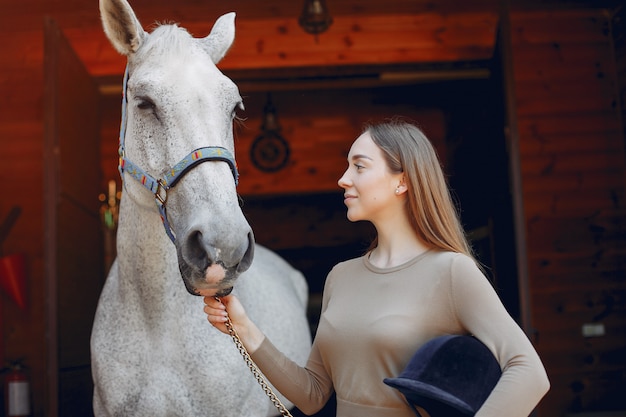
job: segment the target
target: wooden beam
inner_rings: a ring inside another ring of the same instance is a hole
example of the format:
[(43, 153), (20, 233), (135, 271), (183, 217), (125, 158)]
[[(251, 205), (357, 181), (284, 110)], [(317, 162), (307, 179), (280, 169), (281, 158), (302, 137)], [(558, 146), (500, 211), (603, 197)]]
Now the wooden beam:
[[(498, 16), (492, 12), (469, 12), (448, 14), (430, 13), (407, 15), (358, 16), (338, 16), (329, 30), (316, 38), (306, 33), (298, 26), (296, 19), (276, 18), (257, 20), (238, 19), (236, 23), (237, 33), (235, 43), (220, 65), (224, 71), (235, 70), (343, 66), (429, 63), (448, 63), (462, 61), (477, 61), (490, 59), (493, 53)], [(115, 52), (99, 28), (83, 28), (67, 29), (65, 33), (91, 74), (98, 77), (122, 73), (126, 59)], [(207, 24), (191, 23), (185, 27), (196, 37), (206, 36), (208, 32)]]

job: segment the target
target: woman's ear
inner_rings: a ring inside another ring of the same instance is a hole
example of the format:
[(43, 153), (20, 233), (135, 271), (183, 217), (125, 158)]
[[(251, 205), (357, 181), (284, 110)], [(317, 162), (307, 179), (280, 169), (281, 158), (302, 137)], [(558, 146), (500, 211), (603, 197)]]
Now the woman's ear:
[(403, 176), (400, 181), (395, 190), (395, 194), (398, 195), (400, 195), (404, 193), (408, 190), (404, 176)]

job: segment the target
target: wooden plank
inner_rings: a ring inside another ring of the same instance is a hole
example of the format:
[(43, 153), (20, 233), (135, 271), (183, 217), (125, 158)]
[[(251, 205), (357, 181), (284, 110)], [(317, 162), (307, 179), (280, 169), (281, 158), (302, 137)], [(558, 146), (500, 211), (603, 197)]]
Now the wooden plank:
[(609, 131), (598, 130), (589, 132), (579, 133), (557, 134), (552, 134), (548, 137), (543, 137), (539, 135), (526, 135), (520, 143), (520, 153), (524, 159), (539, 155), (552, 154), (556, 153), (561, 154), (592, 153), (605, 151), (620, 154), (624, 154), (624, 142), (621, 133), (615, 130)]
[(586, 266), (598, 267), (598, 271), (602, 271), (602, 264), (605, 263), (609, 268), (616, 262), (622, 265), (626, 262), (626, 258), (622, 259), (626, 249), (626, 244), (623, 242), (617, 242), (614, 246), (607, 248), (601, 248), (594, 250), (587, 248), (581, 248), (566, 252), (555, 251), (552, 247), (547, 250), (540, 250), (536, 247), (529, 251), (529, 259), (530, 263), (539, 272), (547, 274), (557, 273), (563, 269), (571, 266), (575, 268)]
[[(488, 14), (473, 16), (458, 15), (440, 16), (430, 14), (425, 16), (394, 16), (347, 18), (338, 17), (331, 30), (319, 36), (319, 41), (315, 43), (315, 38), (303, 33), (296, 23), (291, 21), (268, 21), (242, 22), (239, 26), (239, 39), (224, 61), (223, 68), (250, 68), (251, 61), (256, 68), (276, 66), (275, 62), (281, 62), (280, 66), (303, 66), (331, 62), (344, 64), (398, 62), (416, 62), (485, 59), (492, 55), (497, 16)], [(475, 23), (470, 28), (463, 23), (467, 17)]]
[[(0, 137), (7, 138), (6, 145), (4, 140), (2, 146), (4, 151), (5, 146), (13, 151), (20, 151), (20, 148), (23, 142), (27, 148), (30, 146), (40, 145), (40, 141), (38, 136), (42, 135), (43, 130), (42, 126), (38, 125), (31, 120), (12, 119), (0, 124)], [(0, 157), (10, 155), (10, 152), (3, 152)]]
[[(607, 290), (616, 289), (620, 288), (620, 280), (623, 281), (624, 277), (623, 271), (624, 267), (623, 263), (615, 262), (615, 269), (600, 270), (595, 268), (584, 276), (576, 268), (565, 268), (561, 271), (555, 273), (545, 274), (532, 268), (532, 275), (534, 280), (541, 283), (541, 287), (533, 288), (533, 293), (541, 294), (542, 293), (551, 293), (575, 289), (591, 291), (601, 285), (605, 285)], [(596, 281), (596, 285), (589, 285), (590, 280)]]
[[(3, 38), (2, 49), (2, 53), (0, 53), (0, 67), (3, 73), (7, 72), (13, 76), (20, 76), (20, 71), (37, 69), (40, 71), (43, 64), (43, 38), (41, 30), (43, 24), (41, 20), (38, 30), (9, 32), (0, 32)], [(43, 79), (43, 74), (38, 76)]]
[[(596, 79), (597, 85), (604, 84), (603, 89), (611, 88), (614, 92), (614, 86), (609, 75), (615, 71), (613, 60), (613, 49), (610, 43), (604, 42), (595, 42), (573, 43), (567, 44), (554, 42), (549, 44), (535, 45), (524, 45), (516, 48), (514, 57), (515, 67), (515, 78), (518, 82), (533, 81), (540, 82), (545, 86), (551, 86), (551, 83), (569, 84), (572, 89), (585, 88)], [(528, 93), (525, 89), (518, 88), (518, 94)], [(586, 79), (584, 83), (579, 82)]]
[[(281, 67), (317, 66), (331, 64), (340, 65), (377, 64), (411, 62), (442, 62), (489, 59), (493, 53), (498, 16), (496, 12), (439, 14), (431, 12), (425, 14), (369, 16), (337, 16), (329, 31), (319, 35), (317, 40), (298, 26), (296, 19), (274, 18), (236, 21), (236, 42), (219, 66), (224, 70)], [(88, 28), (69, 28), (64, 31), (92, 75), (101, 76), (122, 73), (125, 60), (116, 53), (99, 29)], [(207, 30), (206, 23), (200, 25), (189, 24), (185, 27), (197, 36), (204, 36)]]
[(42, 62), (37, 68), (25, 67), (20, 70), (14, 69), (0, 72), (0, 89), (3, 93), (3, 101), (2, 120), (6, 120), (9, 123), (14, 123), (18, 121), (28, 121), (35, 124), (41, 120), (43, 107), (33, 103), (42, 100), (43, 80)]
[[(565, 267), (550, 273), (544, 273), (533, 268), (533, 275), (538, 283), (533, 289), (533, 294), (545, 294), (559, 293), (565, 289), (583, 291), (593, 291), (600, 287), (607, 291), (615, 291), (623, 289), (623, 285), (620, 285), (620, 281), (623, 280), (623, 274), (618, 271), (623, 271), (624, 267), (623, 263), (614, 258), (612, 266), (605, 263), (604, 271), (602, 265), (596, 267), (597, 264), (592, 263), (575, 267), (568, 263)], [(576, 261), (572, 255), (571, 261), (572, 265)], [(590, 282), (591, 277), (594, 281)]]
[(566, 192), (575, 192), (590, 191), (598, 188), (613, 189), (622, 189), (624, 180), (623, 173), (618, 173), (602, 172), (600, 173), (577, 173), (563, 174), (558, 176), (540, 175), (526, 175), (524, 178), (523, 188), (525, 194), (534, 195), (539, 192), (549, 193)]
[[(533, 292), (533, 297), (537, 304), (536, 314), (541, 315), (555, 312), (561, 315), (575, 315), (582, 314), (588, 317), (589, 322), (601, 322), (611, 326), (626, 328), (626, 288), (604, 288), (598, 285), (595, 288), (583, 291), (567, 287), (565, 281), (561, 287), (551, 292)], [(574, 329), (578, 330), (578, 336), (581, 336), (580, 332), (582, 323), (571, 320)]]
[[(582, 336), (582, 324), (593, 323), (593, 318), (605, 312), (605, 306), (597, 308), (591, 308), (587, 311), (578, 312), (574, 312), (566, 314), (558, 312), (553, 309), (551, 313), (533, 311), (533, 316), (540, 319), (534, 319), (534, 326), (543, 338), (541, 342), (543, 346), (561, 342), (561, 347), (567, 344), (572, 351), (576, 348), (574, 341), (587, 339)], [(618, 346), (623, 347), (623, 340), (619, 340), (619, 335), (623, 335), (626, 331), (626, 313), (621, 309), (602, 319), (602, 322), (605, 326), (605, 331), (612, 337), (607, 337), (597, 343), (605, 343), (610, 346)], [(540, 296), (533, 293), (533, 299)]]
[(516, 82), (533, 81), (539, 81), (545, 83), (558, 80), (567, 82), (576, 83), (582, 80), (595, 80), (609, 82), (605, 80), (616, 71), (612, 62), (604, 62), (588, 62), (573, 65), (569, 67), (563, 66), (520, 65), (515, 67), (514, 74)]
[[(585, 91), (580, 92), (573, 90), (563, 94), (554, 94), (544, 97), (540, 94), (533, 97), (529, 95), (525, 97), (519, 96), (516, 102), (518, 113), (521, 117), (532, 116), (543, 116), (569, 114), (598, 113), (613, 108), (617, 109), (618, 98), (615, 91), (603, 94), (598, 90), (589, 91), (587, 95)], [(580, 101), (580, 97), (586, 98)]]
[(610, 61), (612, 60), (612, 48), (610, 43), (606, 43), (606, 39), (601, 42), (593, 42), (586, 40), (583, 42), (572, 43), (554, 42), (543, 44), (526, 44), (515, 46), (516, 69), (521, 68), (525, 66), (534, 67), (539, 65), (544, 67), (553, 66), (563, 66), (577, 64), (585, 64)]
[(511, 32), (513, 46), (516, 47), (522, 44), (543, 44), (556, 42), (561, 43), (577, 42), (581, 43), (596, 42), (609, 42), (608, 17), (603, 10), (575, 10), (543, 11), (530, 11), (526, 12), (516, 11), (512, 12), (511, 17), (512, 28)]
[[(546, 101), (563, 98), (564, 97), (575, 102), (579, 102), (581, 97), (600, 98), (611, 98), (616, 101), (617, 97), (615, 87), (615, 83), (596, 76), (585, 78), (585, 82), (572, 82), (561, 79), (538, 79), (520, 80), (517, 84), (517, 90), (516, 95), (518, 106), (521, 102), (530, 100), (534, 97), (536, 101)], [(607, 108), (610, 108), (616, 104), (611, 103)]]
[(610, 150), (602, 150), (590, 151), (586, 153), (561, 153), (557, 151), (552, 153), (545, 153), (526, 157), (522, 166), (522, 175), (538, 176), (555, 175), (576, 173), (580, 174), (597, 173), (602, 172), (607, 173), (616, 173), (619, 175), (624, 173), (624, 160), (625, 156), (623, 152), (616, 152)]
[(532, 136), (549, 137), (555, 134), (561, 135), (566, 134), (574, 134), (604, 132), (621, 132), (621, 124), (618, 114), (612, 109), (608, 109), (602, 112), (572, 115), (573, 114), (524, 117), (519, 117), (519, 129), (522, 143), (526, 136)]
[[(582, 326), (588, 322), (578, 322), (582, 317), (574, 317), (576, 325), (566, 329), (552, 333), (545, 330), (540, 334), (538, 343), (541, 353), (541, 357), (546, 365), (556, 365), (556, 367), (550, 366), (551, 371), (550, 375), (563, 374), (582, 371), (588, 372), (604, 368), (620, 369), (626, 366), (623, 362), (619, 363), (620, 355), (624, 349), (624, 345), (620, 342), (619, 337), (611, 337), (626, 331), (624, 327), (605, 327), (605, 331), (609, 331), (608, 335), (597, 337), (583, 337), (582, 332)], [(568, 368), (564, 365), (572, 366), (575, 362), (579, 366)], [(564, 350), (565, 345), (568, 349), (566, 354)]]
[(581, 410), (621, 410), (625, 409), (624, 397), (622, 393), (626, 390), (626, 386), (622, 383), (611, 383), (608, 377), (615, 373), (600, 373), (590, 374), (580, 371), (575, 371), (564, 375), (556, 375), (550, 378), (551, 382), (550, 390), (540, 403), (539, 417), (552, 417), (556, 416), (575, 417), (619, 417), (624, 415), (619, 412), (602, 411), (585, 413)]
[(626, 199), (626, 191), (621, 187), (579, 190), (573, 193), (568, 190), (554, 190), (550, 191), (526, 192), (524, 199), (524, 204), (525, 214), (527, 218), (534, 218), (540, 216), (552, 216), (585, 218), (591, 216), (608, 207), (619, 207)]
[[(603, 56), (597, 52), (596, 56), (564, 57), (558, 51), (554, 51), (551, 55), (539, 53), (531, 58), (532, 52), (516, 55), (515, 78), (517, 82), (529, 84), (535, 82), (547, 89), (552, 88), (557, 89), (560, 85), (569, 84), (573, 90), (588, 88), (592, 85), (596, 85), (605, 92), (615, 88), (614, 78), (610, 77), (615, 71), (611, 48), (604, 45), (590, 45), (596, 52), (601, 51)], [(575, 49), (586, 46), (582, 44), (571, 46)], [(519, 94), (530, 93), (522, 89), (518, 89)]]
[[(533, 293), (550, 293), (559, 292), (566, 288), (572, 290), (591, 291), (600, 287), (609, 290), (618, 290), (623, 289), (624, 272), (624, 263), (616, 256), (604, 256), (605, 254), (596, 251), (596, 254), (590, 255), (588, 250), (575, 253), (561, 254), (561, 258), (558, 263), (553, 261), (556, 256), (549, 253), (531, 254), (530, 259), (538, 261), (532, 263), (532, 274), (534, 282)], [(551, 261), (554, 265), (547, 272), (544, 266)], [(579, 261), (576, 256), (582, 257), (585, 261)], [(623, 256), (625, 251), (623, 249), (619, 255)]]
[(610, 377), (615, 385), (625, 386), (624, 381), (619, 378), (619, 374), (623, 371), (625, 365), (619, 363), (619, 356), (625, 354), (623, 346), (613, 344), (604, 346), (598, 342), (602, 339), (608, 341), (611, 337), (597, 338), (583, 338), (580, 334), (580, 329), (574, 329), (567, 334), (563, 332), (550, 333), (548, 330), (538, 334), (542, 342), (537, 344), (538, 352), (545, 366), (549, 369), (549, 378), (555, 388), (554, 380), (563, 377), (571, 377), (575, 375), (572, 379), (577, 379), (580, 374), (587, 374), (602, 373)]
[[(579, 407), (584, 407), (601, 397), (604, 406), (616, 395), (615, 386), (622, 392), (626, 387), (619, 371), (606, 355), (623, 359), (623, 343), (626, 327), (624, 278), (626, 248), (623, 203), (625, 197), (624, 180), (624, 145), (616, 110), (612, 61), (609, 55), (610, 45), (604, 34), (599, 34), (597, 22), (580, 15), (581, 21), (566, 23), (543, 19), (530, 12), (532, 22), (516, 20), (515, 74), (522, 160), (525, 216), (527, 220), (527, 248), (536, 345), (550, 376), (552, 388), (539, 407), (541, 416), (561, 415), (576, 401)], [(599, 318), (611, 302), (612, 313), (602, 319), (607, 331), (607, 337), (590, 339), (581, 337), (581, 325)], [(591, 380), (592, 373), (609, 375), (603, 383)]]
[[(235, 11), (240, 19), (262, 19), (279, 17), (297, 19), (302, 11), (302, 3), (286, 0), (271, 0), (260, 2), (252, 0), (235, 0), (227, 2), (203, 2), (184, 0), (175, 2), (159, 0), (150, 1), (142, 0), (132, 0), (132, 6), (141, 22), (148, 25), (156, 21), (174, 21), (186, 24), (193, 22), (202, 22), (209, 27), (216, 18), (226, 12)], [(91, 25), (99, 26), (99, 17), (97, 5), (79, 0), (66, 1), (53, 0), (43, 3), (32, 1), (15, 2), (8, 0), (2, 0), (2, 9), (8, 17), (2, 27), (8, 30), (15, 31), (40, 28), (42, 15), (53, 14), (63, 28)], [(498, 0), (476, 0), (460, 3), (454, 0), (439, 0), (435, 2), (428, 0), (397, 0), (382, 3), (374, 0), (353, 0), (337, 2), (326, 2), (330, 12), (335, 18), (342, 15), (367, 15), (390, 14), (402, 15), (437, 11), (443, 13), (486, 11), (498, 10), (499, 4)]]
[[(528, 241), (529, 245), (535, 250), (554, 250), (557, 252), (569, 252), (563, 249), (565, 246), (569, 247), (584, 242), (592, 243), (600, 249), (608, 243), (612, 244), (623, 236), (626, 231), (626, 222), (619, 218), (615, 218), (607, 221), (598, 221), (599, 219), (592, 220), (576, 218), (563, 218), (551, 216), (544, 216), (532, 219), (527, 223)], [(626, 247), (626, 238), (624, 242)]]
[(577, 252), (582, 251), (587, 252), (595, 250), (600, 251), (604, 248), (608, 248), (616, 243), (608, 238), (604, 243), (598, 243), (593, 240), (593, 233), (589, 233), (585, 230), (575, 230), (555, 236), (545, 235), (540, 233), (533, 235), (529, 233), (528, 242), (537, 247), (532, 249), (544, 252), (551, 250), (558, 252)]

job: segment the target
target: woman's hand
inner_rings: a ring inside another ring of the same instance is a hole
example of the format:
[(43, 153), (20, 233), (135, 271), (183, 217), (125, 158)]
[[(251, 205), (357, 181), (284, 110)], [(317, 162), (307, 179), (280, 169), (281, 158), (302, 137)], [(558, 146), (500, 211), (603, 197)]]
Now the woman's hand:
[(226, 324), (229, 315), (231, 315), (231, 322), (235, 325), (243, 316), (245, 319), (245, 311), (243, 307), (236, 297), (230, 295), (218, 299), (215, 297), (204, 297), (204, 302), (205, 304), (204, 311), (207, 315), (207, 318), (210, 323), (219, 330), (226, 334), (229, 334)]
[(234, 328), (247, 350), (251, 354), (260, 346), (265, 336), (248, 317), (243, 306), (236, 297), (232, 295), (220, 297), (219, 301), (214, 297), (204, 297), (205, 306), (204, 311), (207, 316), (208, 321), (216, 328), (226, 334), (230, 334), (226, 325), (229, 316)]

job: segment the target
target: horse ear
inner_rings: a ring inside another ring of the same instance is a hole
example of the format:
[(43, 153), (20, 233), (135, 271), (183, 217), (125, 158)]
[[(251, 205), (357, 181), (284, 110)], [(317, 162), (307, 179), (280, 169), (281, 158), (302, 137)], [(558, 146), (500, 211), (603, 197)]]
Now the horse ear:
[(128, 2), (125, 0), (100, 0), (99, 3), (101, 18), (103, 25), (104, 31), (110, 41), (116, 50), (122, 54), (127, 56), (137, 51), (146, 36), (146, 33)]
[(216, 64), (224, 57), (234, 41), (235, 35), (235, 12), (231, 12), (221, 16), (215, 23), (209, 35), (202, 39), (203, 47), (209, 54), (215, 64)]

